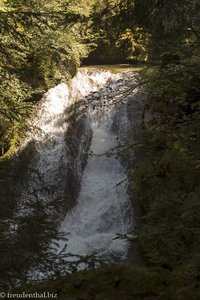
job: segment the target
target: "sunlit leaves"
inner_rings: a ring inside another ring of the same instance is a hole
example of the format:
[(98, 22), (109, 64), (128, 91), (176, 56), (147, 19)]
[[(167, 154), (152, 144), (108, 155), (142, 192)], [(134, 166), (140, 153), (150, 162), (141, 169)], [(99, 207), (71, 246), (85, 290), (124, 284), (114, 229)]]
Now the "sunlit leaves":
[(125, 49), (126, 53), (128, 59), (133, 60), (139, 60), (143, 61), (147, 60), (148, 55), (147, 54), (147, 48), (149, 41), (150, 35), (143, 30), (142, 28), (137, 27), (133, 29), (126, 29), (124, 32), (120, 34), (116, 42), (116, 46), (120, 48)]
[(7, 143), (12, 138), (12, 134), (7, 135), (6, 132), (13, 132), (15, 122), (24, 123), (31, 110), (31, 106), (26, 104), (26, 100), (34, 99), (34, 95), (44, 93), (48, 88), (53, 86), (64, 79), (66, 80), (76, 73), (76, 68), (80, 63), (80, 59), (88, 54), (88, 46), (83, 43), (87, 29), (87, 22), (83, 23), (84, 18), (91, 13), (92, 2), (77, 1), (53, 0), (47, 2), (32, 0), (7, 0), (1, 1), (0, 14), (0, 64), (1, 72), (0, 83), (1, 87), (0, 98), (0, 124), (2, 127), (3, 136), (0, 138), (5, 140), (5, 135), (7, 138)]

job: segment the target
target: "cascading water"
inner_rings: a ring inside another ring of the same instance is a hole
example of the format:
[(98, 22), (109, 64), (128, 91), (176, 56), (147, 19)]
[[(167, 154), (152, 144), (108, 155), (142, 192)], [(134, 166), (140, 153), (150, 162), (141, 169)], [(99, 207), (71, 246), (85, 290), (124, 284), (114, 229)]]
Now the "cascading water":
[[(121, 103), (121, 96), (138, 78), (134, 71), (112, 73), (108, 71), (93, 69), (81, 69), (68, 85), (63, 83), (48, 91), (40, 105), (37, 114), (32, 123), (32, 128), (22, 148), (25, 154), (30, 147), (32, 156), (28, 155), (29, 161), (25, 164), (23, 180), (18, 183), (20, 196), (18, 200), (15, 215), (10, 223), (10, 231), (17, 237), (21, 224), (26, 227), (27, 217), (34, 223), (35, 218), (43, 209), (45, 213), (41, 216), (55, 221), (55, 228), (59, 223), (57, 247), (53, 249), (55, 253), (72, 253), (71, 260), (73, 260), (73, 255), (85, 256), (95, 253), (104, 259), (117, 261), (128, 260), (128, 244), (125, 240), (116, 238), (118, 234), (126, 234), (133, 230), (133, 208), (127, 192), (127, 171), (120, 158), (105, 154), (115, 147), (129, 136), (130, 126), (130, 121), (128, 117), (127, 106)], [(68, 239), (67, 243), (59, 238), (59, 232), (66, 234)], [(55, 240), (49, 240), (50, 252), (53, 251), (51, 245)], [(38, 240), (44, 236), (37, 231)], [(58, 205), (60, 210), (55, 209)], [(40, 248), (40, 241), (37, 242)]]
[[(129, 121), (128, 119), (126, 105), (113, 105), (117, 98), (129, 86), (124, 86), (124, 81), (130, 85), (130, 79), (135, 80), (132, 74), (110, 74), (110, 82), (96, 93), (91, 92), (87, 100), (93, 107), (93, 111), (90, 107), (87, 113), (87, 117), (90, 121), (93, 133), (90, 149), (91, 154), (83, 174), (80, 191), (76, 206), (72, 210), (68, 212), (60, 227), (60, 231), (67, 234), (68, 241), (59, 240), (59, 245), (57, 249), (58, 253), (70, 253), (79, 256), (89, 255), (95, 253), (100, 257), (106, 260), (115, 260), (119, 261), (126, 260), (128, 256), (128, 243), (124, 240), (115, 238), (117, 234), (126, 234), (133, 231), (133, 208), (127, 192), (126, 171), (119, 159), (105, 154), (118, 145), (123, 135), (127, 136), (127, 131), (129, 131)], [(114, 133), (113, 129), (116, 117), (120, 112), (120, 124), (118, 124), (119, 131), (118, 135)], [(102, 75), (97, 73), (96, 77)], [(70, 255), (66, 258), (70, 260)]]
[[(87, 255), (95, 252), (105, 259), (118, 259), (116, 260), (126, 259), (127, 251), (127, 243), (118, 239), (114, 239), (117, 233), (122, 234), (126, 234), (133, 229), (133, 217), (131, 204), (127, 194), (127, 187), (124, 181), (126, 174), (124, 169), (118, 159), (111, 157), (102, 154), (117, 146), (116, 137), (111, 130), (114, 111), (104, 112), (101, 117), (96, 120), (94, 116), (92, 122), (93, 136), (90, 151), (96, 154), (90, 156), (83, 174), (80, 193), (75, 207), (67, 215), (61, 226), (61, 232), (69, 232), (66, 252), (81, 255)], [(59, 247), (61, 251), (65, 246), (65, 242), (60, 240)]]
[[(17, 217), (32, 213), (30, 208), (34, 202), (38, 202), (46, 203), (47, 210), (51, 209), (51, 203), (60, 199), (66, 198), (65, 189), (67, 178), (67, 167), (70, 159), (65, 139), (67, 130), (70, 124), (67, 120), (67, 108), (70, 108), (72, 105), (86, 96), (92, 91), (96, 91), (106, 84), (106, 83), (111, 76), (111, 72), (103, 72), (92, 74), (88, 76), (87, 71), (85, 70), (78, 73), (76, 77), (72, 79), (70, 88), (67, 84), (62, 83), (48, 91), (38, 111), (37, 115), (32, 124), (33, 129), (29, 134), (22, 147), (25, 148), (30, 141), (34, 146), (33, 156), (30, 161), (26, 170), (25, 170), (27, 178), (25, 178), (17, 212)], [(81, 144), (86, 137), (83, 136), (79, 142), (80, 150), (85, 151), (85, 149), (81, 149)], [(77, 176), (80, 176), (80, 168), (76, 170)], [(85, 134), (88, 133), (86, 127)]]

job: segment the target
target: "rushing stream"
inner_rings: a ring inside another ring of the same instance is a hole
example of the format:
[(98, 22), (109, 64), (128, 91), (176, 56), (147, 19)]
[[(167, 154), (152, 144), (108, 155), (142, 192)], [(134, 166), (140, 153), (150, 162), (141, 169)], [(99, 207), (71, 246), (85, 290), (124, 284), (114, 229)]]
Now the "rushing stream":
[[(37, 250), (44, 246), (45, 235), (48, 230), (44, 222), (51, 222), (57, 232), (57, 236), (53, 235), (48, 242), (49, 251), (55, 254), (64, 253), (69, 259), (73, 260), (73, 255), (84, 256), (95, 253), (101, 258), (108, 261), (128, 261), (129, 243), (124, 239), (120, 239), (118, 235), (126, 235), (134, 230), (134, 220), (133, 207), (128, 193), (127, 166), (130, 162), (130, 156), (128, 161), (119, 156), (109, 154), (116, 148), (132, 137), (134, 140), (134, 133), (131, 126), (136, 116), (133, 109), (131, 114), (128, 108), (128, 101), (135, 99), (135, 91), (130, 92), (130, 88), (137, 82), (138, 78), (137, 72), (130, 70), (118, 72), (94, 68), (82, 68), (69, 84), (62, 83), (48, 91), (38, 108), (37, 113), (31, 122), (31, 129), (21, 149), (22, 155), (18, 158), (23, 162), (23, 178), (15, 180), (16, 191), (19, 195), (13, 218), (9, 223), (10, 233), (17, 239), (19, 235), (18, 232), (26, 232), (31, 224), (34, 224), (35, 231), (28, 232), (31, 236), (30, 242), (34, 241), (34, 245), (27, 245), (23, 255), (33, 258), (32, 251), (38, 258)], [(67, 238), (67, 241), (58, 237), (64, 234)], [(29, 259), (29, 271), (32, 263)], [(55, 243), (57, 247), (52, 247)]]

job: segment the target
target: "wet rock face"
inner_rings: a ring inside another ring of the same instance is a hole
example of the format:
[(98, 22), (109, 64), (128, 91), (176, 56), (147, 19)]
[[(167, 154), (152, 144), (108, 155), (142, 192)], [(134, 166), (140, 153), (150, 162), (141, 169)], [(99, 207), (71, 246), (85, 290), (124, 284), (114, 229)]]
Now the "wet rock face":
[(143, 121), (143, 126), (147, 128), (155, 125), (156, 124), (160, 124), (161, 127), (162, 119), (160, 113), (156, 111), (154, 106), (152, 105), (147, 104), (144, 108), (142, 117)]
[(86, 116), (84, 115), (77, 120), (69, 129), (65, 137), (66, 144), (67, 154), (68, 155), (66, 168), (67, 170), (66, 185), (65, 190), (66, 200), (64, 203), (64, 214), (70, 209), (74, 206), (77, 197), (80, 189), (80, 185), (83, 171), (87, 161), (88, 153), (91, 142), (92, 136), (92, 130), (88, 120)]
[[(137, 152), (137, 148), (132, 147), (130, 146), (136, 144), (140, 141), (141, 137), (142, 114), (143, 112), (146, 95), (146, 91), (142, 88), (134, 90), (134, 86), (138, 84), (140, 79), (137, 74), (130, 74), (122, 80), (119, 86), (119, 91), (122, 96), (122, 100), (115, 109), (115, 114), (113, 120), (112, 128), (113, 132), (117, 135), (118, 139), (123, 146), (119, 155), (124, 166), (129, 170), (134, 168), (136, 160)], [(125, 91), (128, 90), (128, 93)], [(131, 93), (131, 89), (133, 89)]]
[(149, 108), (146, 107), (143, 114), (143, 123), (145, 127), (147, 127), (153, 123), (154, 119), (154, 113), (152, 108), (151, 107)]

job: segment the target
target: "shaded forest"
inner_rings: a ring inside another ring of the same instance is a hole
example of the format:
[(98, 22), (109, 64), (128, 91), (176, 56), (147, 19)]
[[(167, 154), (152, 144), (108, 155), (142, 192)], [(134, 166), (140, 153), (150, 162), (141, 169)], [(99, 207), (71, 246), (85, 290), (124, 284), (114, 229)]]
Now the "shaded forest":
[[(137, 194), (138, 200), (144, 211), (144, 225), (137, 231), (139, 248), (145, 261), (145, 267), (137, 268), (133, 266), (107, 266), (102, 269), (70, 277), (69, 284), (65, 285), (65, 278), (36, 287), (27, 287), (27, 291), (51, 289), (60, 291), (60, 299), (147, 299), (199, 299), (200, 295), (200, 142), (200, 0), (123, 0), (86, 0), (82, 1), (70, 0), (53, 0), (49, 1), (27, 0), (0, 0), (0, 7), (0, 136), (0, 167), (14, 156), (17, 148), (23, 139), (28, 129), (28, 119), (34, 115), (37, 104), (48, 89), (63, 81), (70, 80), (76, 73), (79, 65), (126, 63), (143, 66), (140, 76), (148, 93), (143, 113), (142, 140), (138, 150), (141, 154), (136, 166), (129, 174), (130, 183)], [(0, 263), (0, 269), (5, 268), (4, 262)], [(94, 278), (98, 275), (101, 283)], [(80, 279), (80, 287), (75, 285)], [(81, 298), (82, 293), (86, 293), (85, 298)]]

